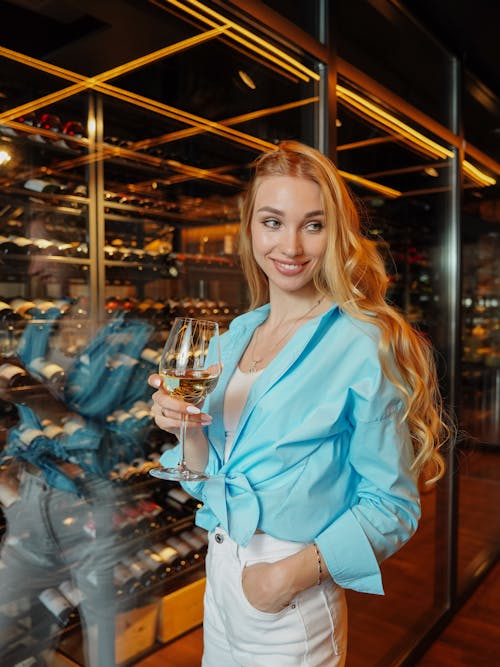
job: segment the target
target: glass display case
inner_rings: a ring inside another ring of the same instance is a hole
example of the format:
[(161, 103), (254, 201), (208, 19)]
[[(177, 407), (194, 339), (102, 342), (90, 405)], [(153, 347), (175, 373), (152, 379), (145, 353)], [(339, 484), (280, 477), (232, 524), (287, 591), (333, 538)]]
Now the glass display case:
[[(289, 136), (315, 143), (320, 112), (319, 65), (314, 59), (213, 6), (188, 3), (123, 3), (111, 23), (104, 4), (95, 2), (86, 6), (92, 20), (73, 15), (54, 28), (54, 54), (39, 59), (36, 39), (23, 54), (0, 45), (0, 491), (2, 544), (0, 564), (0, 650), (3, 666), (87, 664), (96, 667), (130, 664), (200, 620), (206, 533), (192, 525), (197, 504), (175, 483), (156, 480), (148, 473), (176, 437), (156, 428), (151, 420), (148, 375), (157, 368), (161, 349), (175, 315), (201, 316), (218, 321), (222, 332), (248, 303), (236, 249), (239, 200), (254, 157)], [(169, 595), (189, 590), (191, 607), (199, 600), (199, 613), (173, 625), (167, 614)], [(123, 23), (134, 27), (134, 40), (123, 44)], [(63, 38), (77, 26), (85, 33), (76, 42)]]
[[(349, 593), (352, 667), (401, 665), (416, 644), (430, 634), (454, 603), (455, 561), (461, 590), (485, 570), (497, 548), (499, 408), (499, 313), (498, 154), (486, 156), (498, 114), (497, 101), (466, 75), (464, 117), (465, 145), (458, 133), (455, 59), (393, 3), (332, 2), (270, 3), (184, 0), (89, 0), (83, 4), (0, 2), (3, 25), (23, 26), (0, 44), (0, 589), (0, 651), (2, 667), (130, 666), (200, 621), (206, 535), (192, 525), (196, 504), (174, 483), (158, 482), (147, 473), (176, 438), (152, 426), (147, 377), (155, 368), (173, 316), (205, 316), (218, 321), (223, 331), (249, 302), (238, 259), (239, 203), (255, 156), (290, 137), (324, 149), (335, 147), (337, 164), (362, 209), (365, 234), (378, 242), (389, 272), (388, 297), (435, 346), (444, 397), (458, 415), (460, 439), (455, 451), (446, 451), (447, 475), (438, 486), (422, 494), (423, 519), (413, 541), (383, 566), (386, 598)], [(464, 218), (458, 219), (462, 191)], [(335, 39), (325, 46), (328, 29)]]

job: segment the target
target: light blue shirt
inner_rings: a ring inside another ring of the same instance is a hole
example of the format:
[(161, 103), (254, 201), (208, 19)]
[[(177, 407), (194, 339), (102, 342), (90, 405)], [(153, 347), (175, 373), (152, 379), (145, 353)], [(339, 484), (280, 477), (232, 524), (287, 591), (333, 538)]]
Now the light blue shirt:
[[(209, 441), (209, 456), (206, 472), (212, 476), (205, 482), (184, 484), (186, 490), (204, 503), (197, 513), (196, 523), (210, 531), (221, 525), (238, 544), (246, 545), (257, 528), (279, 539), (317, 543), (332, 577), (340, 586), (364, 592), (383, 594), (379, 564), (403, 545), (416, 530), (420, 513), (416, 476), (411, 470), (413, 452), (407, 425), (399, 423), (404, 410), (399, 391), (382, 374), (378, 353), (379, 328), (374, 325), (356, 320), (334, 306), (324, 314), (304, 324), (255, 381), (240, 418), (229, 459), (224, 463), (224, 443), (223, 404), (226, 387), (256, 327), (267, 318), (270, 309), (267, 305), (236, 318), (221, 339), (223, 371), (217, 387), (205, 402), (204, 411), (213, 416), (213, 423), (205, 430)], [(176, 464), (177, 448), (162, 455), (162, 465)]]

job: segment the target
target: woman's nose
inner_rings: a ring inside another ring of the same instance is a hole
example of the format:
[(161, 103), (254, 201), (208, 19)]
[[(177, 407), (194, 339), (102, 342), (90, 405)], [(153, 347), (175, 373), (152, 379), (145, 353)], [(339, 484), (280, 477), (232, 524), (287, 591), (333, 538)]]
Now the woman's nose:
[(287, 236), (284, 243), (284, 253), (289, 257), (295, 257), (302, 254), (302, 246), (300, 238), (298, 232), (290, 232)]

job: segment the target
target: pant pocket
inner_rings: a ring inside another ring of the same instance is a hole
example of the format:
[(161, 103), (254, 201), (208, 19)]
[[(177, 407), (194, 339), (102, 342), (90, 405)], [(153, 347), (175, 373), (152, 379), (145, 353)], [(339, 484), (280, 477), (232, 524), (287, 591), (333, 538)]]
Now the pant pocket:
[(321, 664), (321, 656), (327, 659), (333, 655), (339, 656), (345, 654), (347, 646), (347, 609), (344, 590), (331, 581), (327, 581), (319, 586), (314, 586), (300, 593), (296, 600), (297, 607), (303, 623), (307, 646), (307, 655), (315, 656), (315, 661), (310, 664)]

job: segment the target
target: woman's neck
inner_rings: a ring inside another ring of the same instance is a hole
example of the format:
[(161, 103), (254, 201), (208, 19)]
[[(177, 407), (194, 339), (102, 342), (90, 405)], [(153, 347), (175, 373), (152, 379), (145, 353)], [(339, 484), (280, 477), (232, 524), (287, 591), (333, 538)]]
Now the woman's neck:
[(270, 311), (267, 320), (267, 324), (271, 327), (280, 326), (284, 323), (299, 319), (307, 319), (315, 317), (326, 310), (331, 306), (332, 300), (323, 296), (319, 292), (316, 291), (305, 294), (296, 294), (282, 293), (270, 295)]

